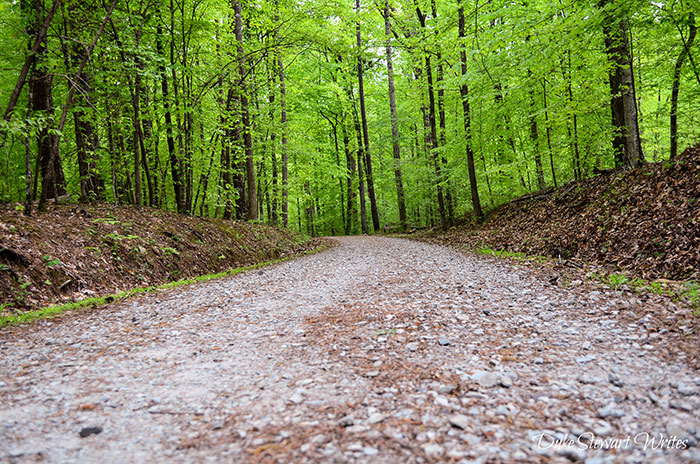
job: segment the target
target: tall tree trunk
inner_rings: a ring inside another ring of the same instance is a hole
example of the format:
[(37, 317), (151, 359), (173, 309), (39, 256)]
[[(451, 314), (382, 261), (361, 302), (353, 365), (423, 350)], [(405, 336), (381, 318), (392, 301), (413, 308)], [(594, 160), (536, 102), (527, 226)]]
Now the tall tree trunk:
[[(173, 124), (170, 106), (169, 94), (166, 71), (162, 60), (158, 69), (160, 75), (161, 87), (161, 91), (163, 99), (163, 105), (166, 130), (166, 138), (171, 169), (171, 173), (177, 211), (179, 213), (185, 212), (184, 190), (182, 184), (182, 176), (180, 170), (180, 163), (177, 156), (173, 134)], [(156, 50), (159, 56), (164, 56), (161, 38), (163, 34), (162, 26), (157, 26), (156, 46)]]
[(678, 133), (677, 121), (678, 99), (681, 74), (682, 68), (691, 47), (696, 37), (697, 31), (694, 14), (691, 12), (688, 17), (689, 35), (687, 41), (685, 41), (683, 49), (679, 55), (674, 67), (672, 86), (670, 120), (670, 158), (676, 158), (678, 150)]
[[(30, 92), (32, 96), (32, 114), (44, 114), (46, 120), (38, 134), (38, 148), (37, 161), (39, 165), (42, 183), (42, 187), (39, 210), (45, 209), (45, 203), (47, 198), (56, 198), (66, 193), (65, 181), (60, 154), (53, 152), (53, 147), (57, 146), (59, 136), (54, 127), (53, 79), (53, 74), (49, 72), (46, 62), (46, 44), (43, 40), (37, 48), (35, 59), (34, 75), (30, 82)], [(34, 32), (42, 22), (40, 18), (41, 12), (41, 2), (35, 0), (31, 8), (36, 16), (35, 26), (30, 26), (28, 31), (31, 37), (35, 36)]]
[(245, 77), (247, 73), (247, 65), (244, 52), (243, 39), (243, 32), (240, 0), (233, 0), (233, 7), (235, 15), (235, 33), (237, 44), (239, 74), (241, 81), (239, 84), (241, 91), (240, 97), (242, 126), (245, 154), (248, 213), (247, 218), (250, 220), (256, 220), (258, 216), (257, 200), (256, 191), (255, 166), (253, 156), (252, 138), (249, 109), (248, 94), (248, 85), (245, 84)]
[[(36, 0), (21, 0), (20, 7), (23, 13), (30, 15), (29, 22), (26, 29), (30, 39), (33, 42), (26, 55), (24, 63), (19, 76), (12, 93), (7, 107), (4, 113), (4, 120), (9, 121), (20, 96), (22, 88), (25, 84), (28, 73), (33, 66), (36, 66), (37, 58), (41, 57), (45, 51), (45, 41), (46, 35), (56, 11), (62, 0), (55, 0), (51, 8), (47, 13), (43, 21), (39, 24), (40, 19), (39, 14), (42, 9), (40, 3)], [(36, 22), (32, 22), (30, 12), (35, 13)]]
[[(445, 98), (445, 91), (443, 83), (444, 79), (444, 73), (440, 41), (438, 37), (439, 30), (435, 29), (434, 33), (436, 37), (437, 51), (436, 55), (437, 61), (436, 71), (437, 97), (437, 110), (439, 122), (439, 134), (437, 142), (437, 146), (441, 148), (439, 157), (441, 165), (441, 172), (443, 176), (444, 199), (446, 207), (448, 225), (452, 225), (454, 217), (452, 190), (449, 175), (448, 163), (443, 150), (446, 145), (446, 129)], [(435, 0), (431, 0), (432, 17), (437, 19), (437, 9)]]
[(280, 90), (280, 118), (282, 135), (281, 146), (282, 170), (282, 226), (288, 227), (288, 163), (287, 140), (287, 123), (285, 73), (281, 55), (278, 59)]
[(347, 212), (345, 228), (345, 234), (348, 235), (353, 231), (357, 216), (356, 199), (356, 194), (353, 187), (356, 168), (356, 164), (352, 152), (348, 133), (345, 120), (341, 122), (343, 142), (346, 159), (347, 172), (346, 185), (347, 192), (346, 196), (347, 200)]
[(554, 187), (557, 188), (558, 186), (556, 176), (551, 139), (551, 130), (547, 102), (547, 97), (546, 80), (544, 79), (542, 80), (543, 92), (543, 100), (545, 121), (545, 125), (547, 140), (548, 149), (550, 161), (550, 165), (553, 181)]
[[(358, 73), (359, 95), (361, 117), (364, 146), (365, 167), (367, 175), (367, 189), (370, 203), (373, 227), (375, 232), (379, 231), (380, 225), (374, 186), (371, 156), (368, 129), (364, 89), (362, 50), (361, 27), (358, 21), (356, 24), (356, 33), (358, 57), (357, 68)], [(358, 14), (360, 10), (360, 0), (356, 0), (355, 6)]]
[(405, 230), (407, 221), (404, 189), (403, 185), (401, 168), (400, 147), (397, 110), (395, 98), (395, 89), (393, 67), (391, 37), (390, 12), (389, 1), (385, 0), (385, 8), (384, 17), (385, 23), (386, 47), (388, 83), (390, 105), (392, 136), (392, 143), (394, 163), (394, 169), (398, 208), (401, 230)]
[(572, 145), (573, 157), (572, 163), (574, 174), (574, 178), (578, 180), (582, 179), (582, 175), (579, 152), (578, 133), (578, 123), (577, 112), (573, 108), (574, 98), (573, 100), (572, 79), (571, 52), (570, 48), (567, 51), (568, 64), (567, 83), (567, 89), (569, 105), (572, 109), (571, 114), (572, 112), (573, 137), (569, 134)]
[[(28, 129), (25, 138), (25, 193), (24, 214), (31, 217), (32, 211), (33, 196), (32, 193), (32, 177), (33, 175), (31, 165), (31, 158), (32, 154), (31, 145), (32, 133), (31, 129)], [(33, 95), (30, 88), (28, 96), (27, 110), (26, 117), (27, 127), (30, 127), (29, 123), (31, 116), (33, 100)]]
[(351, 88), (348, 88), (348, 92), (353, 106), (353, 115), (355, 130), (357, 137), (357, 162), (358, 184), (360, 207), (360, 216), (361, 230), (364, 235), (369, 233), (367, 220), (366, 207), (364, 177), (362, 163), (364, 156), (364, 152), (361, 128), (359, 117), (357, 113), (357, 108)]
[[(535, 165), (535, 170), (537, 178), (538, 190), (544, 190), (546, 185), (539, 142), (539, 133), (537, 117), (537, 108), (535, 96), (535, 90), (531, 87), (529, 94), (530, 96), (530, 112), (529, 116), (530, 128), (530, 137), (533, 144), (533, 154)], [(534, 81), (532, 71), (528, 68), (527, 73), (529, 81)], [(529, 42), (530, 38), (529, 35), (524, 41)]]
[[(429, 119), (430, 133), (430, 157), (432, 161), (435, 172), (435, 183), (437, 192), (438, 206), (438, 210), (441, 228), (445, 230), (448, 226), (445, 206), (441, 165), (439, 161), (437, 131), (435, 104), (435, 98), (430, 55), (424, 52), (424, 61), (428, 95), (428, 110), (427, 114)], [(422, 13), (417, 0), (415, 0), (416, 13), (422, 29), (426, 31), (426, 14)]]
[(628, 39), (627, 24), (619, 0), (600, 0), (599, 5), (603, 10), (603, 29), (605, 40), (606, 51), (610, 65), (609, 80), (611, 100), (612, 123), (614, 132), (613, 147), (617, 166), (636, 167), (644, 162), (639, 131), (633, 67)]
[(480, 201), (476, 175), (472, 142), (471, 116), (470, 112), (469, 95), (469, 91), (466, 78), (468, 73), (465, 39), (466, 38), (464, 9), (461, 0), (458, 0), (458, 20), (459, 36), (461, 43), (460, 57), (461, 63), (461, 72), (464, 82), (460, 87), (460, 94), (462, 102), (465, 135), (466, 141), (466, 149), (469, 177), (469, 182), (473, 209), (475, 217), (480, 221), (483, 217), (483, 212)]

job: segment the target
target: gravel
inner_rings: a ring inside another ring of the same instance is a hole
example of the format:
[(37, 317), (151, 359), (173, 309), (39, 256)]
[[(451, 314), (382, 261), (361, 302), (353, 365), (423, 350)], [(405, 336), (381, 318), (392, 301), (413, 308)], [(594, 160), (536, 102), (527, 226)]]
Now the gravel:
[[(700, 436), (698, 372), (658, 334), (649, 333), (644, 320), (652, 311), (635, 297), (612, 291), (557, 287), (524, 267), (468, 255), (440, 246), (382, 237), (345, 237), (329, 251), (230, 278), (150, 294), (104, 308), (3, 330), (0, 334), (0, 462), (232, 462), (262, 460), (277, 462), (413, 462), (472, 461), (633, 462), (697, 462)], [(669, 440), (672, 432), (684, 447), (646, 447), (641, 437)]]

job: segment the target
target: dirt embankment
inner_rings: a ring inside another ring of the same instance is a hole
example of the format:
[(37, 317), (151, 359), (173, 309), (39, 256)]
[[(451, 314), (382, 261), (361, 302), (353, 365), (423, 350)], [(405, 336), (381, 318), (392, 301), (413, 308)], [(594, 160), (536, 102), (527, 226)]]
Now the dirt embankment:
[(146, 208), (113, 207), (108, 205), (90, 206), (64, 205), (29, 218), (8, 206), (3, 206), (0, 211), (0, 315), (9, 315), (57, 302), (65, 302), (116, 293), (130, 288), (154, 285), (285, 257), (314, 247), (318, 243), (288, 231), (258, 224), (179, 215), (165, 211)]
[(686, 150), (677, 160), (648, 164), (635, 170), (618, 170), (604, 173), (596, 177), (566, 184), (557, 190), (527, 195), (501, 206), (490, 212), (482, 224), (467, 222), (445, 233), (428, 234), (430, 240), (475, 249), (481, 247), (584, 262), (603, 267), (610, 272), (622, 272), (628, 275), (647, 279), (700, 280), (700, 146)]

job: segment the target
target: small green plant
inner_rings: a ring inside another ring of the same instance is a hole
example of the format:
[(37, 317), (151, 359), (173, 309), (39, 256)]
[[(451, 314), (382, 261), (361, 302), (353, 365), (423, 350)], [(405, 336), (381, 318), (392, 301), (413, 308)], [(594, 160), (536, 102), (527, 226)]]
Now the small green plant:
[(52, 268), (62, 265), (61, 261), (48, 255), (45, 255), (41, 258), (45, 261), (44, 262), (47, 267)]
[(4, 264), (0, 264), (0, 271), (9, 271), (10, 269), (10, 267), (8, 265)]
[(610, 274), (607, 279), (608, 283), (614, 290), (618, 290), (624, 285), (630, 282), (629, 278), (622, 274)]
[(161, 247), (161, 251), (166, 255), (174, 255), (179, 256), (180, 254), (181, 253), (177, 250), (171, 247)]
[(98, 218), (94, 220), (93, 219), (93, 223), (103, 223), (111, 225), (119, 224), (121, 222), (116, 219), (112, 217), (108, 217), (106, 218)]
[(102, 255), (102, 251), (101, 249), (97, 247), (87, 246), (86, 249), (87, 250), (98, 256), (100, 256)]

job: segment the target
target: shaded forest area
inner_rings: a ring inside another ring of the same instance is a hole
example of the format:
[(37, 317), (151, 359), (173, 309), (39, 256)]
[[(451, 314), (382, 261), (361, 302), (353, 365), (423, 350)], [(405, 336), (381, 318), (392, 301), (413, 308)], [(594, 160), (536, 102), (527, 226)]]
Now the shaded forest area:
[(295, 228), (310, 235), (343, 234), (450, 225), (466, 214), (482, 217), (484, 210), (522, 195), (582, 179), (614, 167), (626, 168), (675, 157), (682, 148), (697, 142), (700, 95), (695, 18), (700, 5), (692, 1), (599, 0), (587, 2), (424, 0), (368, 2), (201, 0), (22, 0), (0, 4), (0, 83), (3, 118), (0, 122), (0, 198), (29, 215), (55, 201), (102, 202), (126, 206), (144, 205), (198, 216), (255, 220)]

